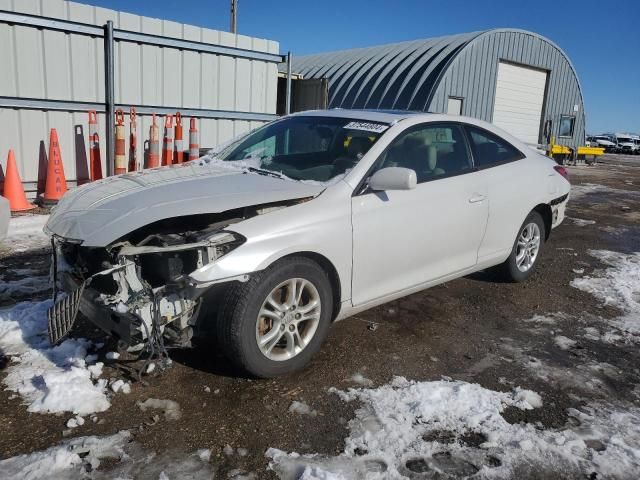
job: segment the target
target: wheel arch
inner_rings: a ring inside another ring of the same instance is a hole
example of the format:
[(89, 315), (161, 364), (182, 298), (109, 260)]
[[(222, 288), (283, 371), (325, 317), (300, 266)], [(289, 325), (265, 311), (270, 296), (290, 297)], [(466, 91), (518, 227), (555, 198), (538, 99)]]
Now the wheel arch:
[(540, 214), (544, 222), (545, 232), (545, 242), (549, 237), (552, 229), (553, 213), (550, 205), (543, 203), (536, 205), (532, 211), (534, 211)]
[(288, 253), (288, 254), (277, 259), (272, 264), (287, 258), (296, 257), (301, 257), (309, 259), (317, 264), (327, 273), (332, 289), (333, 304), (332, 321), (336, 319), (340, 310), (342, 289), (340, 277), (336, 268), (330, 260), (325, 256), (316, 252), (310, 251), (300, 251), (298, 252)]

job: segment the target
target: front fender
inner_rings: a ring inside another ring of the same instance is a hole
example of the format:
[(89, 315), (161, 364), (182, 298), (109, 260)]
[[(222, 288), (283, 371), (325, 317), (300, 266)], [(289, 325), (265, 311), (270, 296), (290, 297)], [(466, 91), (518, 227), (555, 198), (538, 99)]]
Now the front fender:
[(351, 210), (349, 201), (351, 190), (345, 182), (332, 187), (321, 195), (307, 202), (291, 206), (237, 223), (227, 228), (244, 236), (247, 240), (244, 244), (215, 261), (200, 268), (191, 273), (190, 277), (197, 283), (206, 285), (236, 279), (264, 269), (283, 257), (296, 253), (309, 252), (323, 256), (334, 266), (341, 284), (341, 302), (351, 298), (351, 271), (352, 249)]

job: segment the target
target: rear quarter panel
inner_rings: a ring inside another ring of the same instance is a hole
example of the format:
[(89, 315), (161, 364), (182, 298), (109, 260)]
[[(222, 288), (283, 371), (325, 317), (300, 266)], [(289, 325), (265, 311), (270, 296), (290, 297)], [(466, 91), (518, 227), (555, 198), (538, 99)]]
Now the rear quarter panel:
[(527, 153), (527, 157), (521, 160), (483, 170), (489, 188), (489, 218), (485, 236), (479, 251), (479, 261), (496, 257), (501, 261), (509, 255), (519, 229), (528, 214), (539, 204), (548, 204), (553, 200), (569, 192), (569, 184), (553, 168), (556, 164), (553, 160), (535, 153)]

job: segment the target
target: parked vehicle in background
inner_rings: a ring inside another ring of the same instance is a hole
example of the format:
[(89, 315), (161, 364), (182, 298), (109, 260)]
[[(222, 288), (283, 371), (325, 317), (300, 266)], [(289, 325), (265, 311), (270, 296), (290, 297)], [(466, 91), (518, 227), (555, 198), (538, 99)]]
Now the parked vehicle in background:
[(634, 144), (634, 154), (639, 155), (640, 155), (640, 135), (630, 135), (630, 137), (632, 140)]
[(615, 142), (608, 136), (604, 135), (595, 135), (587, 137), (587, 140), (589, 144), (588, 146), (604, 148), (606, 153), (614, 153), (617, 147)]
[(633, 138), (629, 134), (625, 134), (615, 133), (614, 137), (616, 145), (616, 149), (617, 153), (628, 154), (628, 155), (637, 153), (637, 145)]
[(387, 111), (335, 110), (304, 112), (281, 118), (245, 135), (220, 152), (186, 164), (121, 175), (85, 185), (67, 193), (50, 217), (44, 230), (54, 238), (59, 277), (69, 295), (49, 310), (51, 340), (56, 343), (68, 333), (79, 310), (124, 348), (139, 349), (163, 336), (165, 342), (186, 343), (194, 329), (203, 332), (214, 329), (219, 345), (231, 362), (257, 377), (270, 377), (302, 368), (320, 348), (332, 322), (411, 293), (491, 267), (506, 280), (523, 281), (532, 275), (550, 231), (562, 222), (570, 188), (565, 169), (497, 127), (479, 120), (459, 116)]

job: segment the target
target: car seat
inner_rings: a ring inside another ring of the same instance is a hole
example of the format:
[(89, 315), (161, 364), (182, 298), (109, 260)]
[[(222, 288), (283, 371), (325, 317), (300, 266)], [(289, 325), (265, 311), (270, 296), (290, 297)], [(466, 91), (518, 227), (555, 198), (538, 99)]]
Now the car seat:
[(427, 167), (426, 176), (432, 176), (441, 175), (445, 174), (445, 169), (438, 167), (438, 148), (434, 145), (427, 145)]
[(365, 137), (353, 137), (349, 142), (346, 152), (346, 155), (339, 157), (333, 162), (333, 171), (332, 176), (344, 173), (348, 168), (353, 168), (369, 149), (371, 145), (371, 141)]

